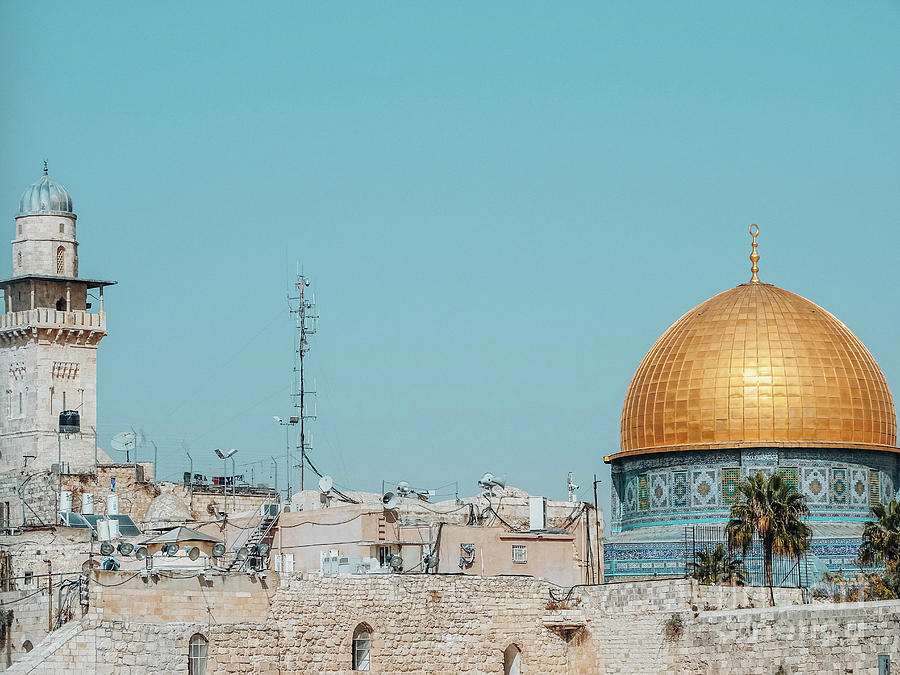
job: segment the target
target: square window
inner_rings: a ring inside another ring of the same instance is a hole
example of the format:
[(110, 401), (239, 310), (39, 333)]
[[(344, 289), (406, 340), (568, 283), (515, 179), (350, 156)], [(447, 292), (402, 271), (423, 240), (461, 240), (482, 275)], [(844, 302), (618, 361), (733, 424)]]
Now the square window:
[(524, 545), (512, 545), (512, 562), (516, 564), (523, 564), (527, 563), (527, 547)]

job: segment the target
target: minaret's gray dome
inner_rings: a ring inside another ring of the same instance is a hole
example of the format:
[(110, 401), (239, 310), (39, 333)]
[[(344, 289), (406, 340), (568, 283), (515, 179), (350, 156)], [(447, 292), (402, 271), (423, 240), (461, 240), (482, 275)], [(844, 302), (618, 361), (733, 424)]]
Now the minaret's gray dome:
[(43, 175), (40, 179), (25, 190), (20, 200), (19, 209), (16, 217), (36, 215), (55, 215), (74, 216), (72, 198), (68, 191), (61, 185), (49, 177), (46, 166)]

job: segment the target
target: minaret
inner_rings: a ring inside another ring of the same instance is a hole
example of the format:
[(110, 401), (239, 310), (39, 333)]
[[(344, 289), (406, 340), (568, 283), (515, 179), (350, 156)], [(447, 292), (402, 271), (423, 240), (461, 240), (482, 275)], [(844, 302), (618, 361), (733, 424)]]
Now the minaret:
[[(60, 458), (72, 471), (92, 468), (95, 462), (97, 344), (106, 334), (106, 316), (103, 305), (103, 288), (116, 282), (87, 279), (78, 277), (78, 246), (72, 200), (67, 190), (49, 177), (45, 161), (43, 176), (23, 193), (15, 220), (15, 234), (12, 244), (12, 278), (0, 281), (4, 296), (5, 313), (0, 319), (0, 472), (45, 470)], [(77, 411), (80, 418), (80, 432), (58, 436), (60, 412)], [(103, 454), (99, 461), (109, 461)]]

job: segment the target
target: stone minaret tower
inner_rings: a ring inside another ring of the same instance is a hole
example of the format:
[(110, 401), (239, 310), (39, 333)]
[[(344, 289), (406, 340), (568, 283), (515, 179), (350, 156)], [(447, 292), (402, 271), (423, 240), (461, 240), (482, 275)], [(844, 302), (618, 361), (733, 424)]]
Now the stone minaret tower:
[[(106, 333), (106, 316), (103, 305), (103, 288), (116, 282), (79, 278), (76, 221), (69, 192), (49, 177), (45, 162), (44, 175), (23, 193), (15, 220), (15, 234), (12, 244), (12, 277), (0, 282), (4, 294), (5, 312), (0, 319), (0, 472), (45, 470), (60, 457), (72, 471), (93, 467), (95, 460), (97, 346)], [(63, 411), (79, 412), (81, 432), (58, 437), (59, 414)], [(99, 461), (109, 461), (104, 454)]]

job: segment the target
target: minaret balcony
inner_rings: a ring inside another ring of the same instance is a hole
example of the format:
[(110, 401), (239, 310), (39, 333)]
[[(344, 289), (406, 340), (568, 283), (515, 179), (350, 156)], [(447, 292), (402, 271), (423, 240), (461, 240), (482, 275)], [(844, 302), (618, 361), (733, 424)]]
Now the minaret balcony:
[(35, 309), (13, 312), (0, 315), (0, 332), (34, 329), (84, 330), (101, 332), (106, 333), (106, 312), (96, 312), (92, 313), (85, 310), (63, 311), (47, 308), (35, 308)]

